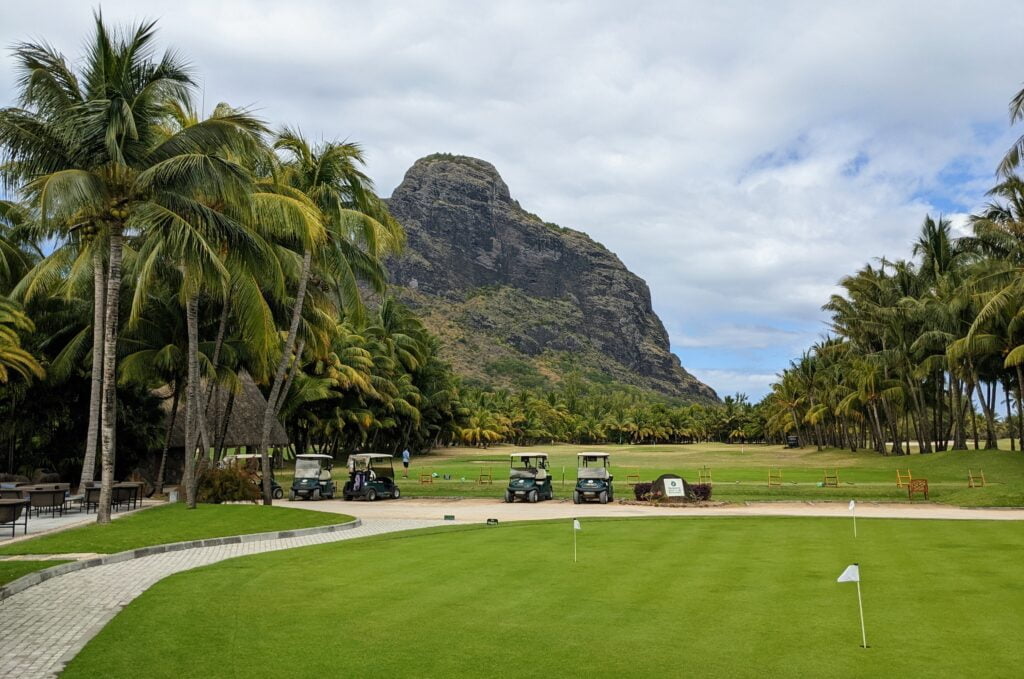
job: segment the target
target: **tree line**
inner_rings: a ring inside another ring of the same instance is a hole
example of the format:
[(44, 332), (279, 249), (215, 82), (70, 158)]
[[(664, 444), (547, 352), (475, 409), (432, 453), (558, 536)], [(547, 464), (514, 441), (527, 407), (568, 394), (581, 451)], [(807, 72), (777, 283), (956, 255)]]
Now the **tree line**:
[[(452, 370), (438, 358), (438, 343), (409, 310), (388, 296), (384, 258), (401, 250), (405, 233), (374, 191), (359, 144), (347, 142), (312, 143), (288, 126), (275, 129), (248, 111), (220, 103), (207, 116), (194, 108), (195, 75), (176, 51), (157, 51), (153, 22), (122, 30), (108, 26), (98, 14), (82, 60), (72, 61), (46, 43), (24, 42), (12, 47), (19, 101), (0, 111), (3, 186), (8, 197), (0, 205), (0, 376), (9, 467), (25, 451), (69, 446), (64, 425), (85, 418), (84, 447), (79, 441), (80, 484), (93, 483), (99, 461), (101, 493), (98, 520), (106, 523), (120, 435), (145, 448), (164, 442), (158, 485), (162, 482), (170, 433), (153, 392), (163, 386), (184, 418), (185, 453), (180, 462), (187, 505), (195, 506), (198, 479), (218, 443), (206, 415), (215, 386), (236, 391), (247, 376), (261, 386), (267, 405), (259, 417), (259, 452), (267, 469), (273, 423), (284, 420), (294, 442), (336, 450), (366, 445), (394, 447), (432, 441), (456, 426), (458, 395)], [(264, 502), (272, 501), (266, 473)]]
[[(802, 443), (872, 450), (882, 454), (904, 455), (914, 446), (922, 453), (952, 449), (996, 449), (1000, 433), (1010, 436), (1010, 448), (1024, 450), (1024, 183), (1016, 173), (1024, 146), (1024, 136), (1015, 143), (997, 168), (998, 182), (986, 193), (987, 203), (969, 217), (969, 233), (957, 237), (948, 218), (925, 216), (909, 260), (881, 259), (840, 280), (841, 293), (833, 295), (823, 307), (830, 315), (830, 335), (812, 346), (782, 372), (762, 405), (769, 436), (797, 435)], [(1024, 89), (1010, 101), (1011, 125), (1024, 117)]]

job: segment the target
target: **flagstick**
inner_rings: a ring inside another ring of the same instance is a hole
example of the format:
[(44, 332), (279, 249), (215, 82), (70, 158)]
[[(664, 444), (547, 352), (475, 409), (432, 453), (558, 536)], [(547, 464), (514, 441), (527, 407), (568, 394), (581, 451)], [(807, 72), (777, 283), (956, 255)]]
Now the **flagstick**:
[(576, 535), (577, 529), (576, 531), (575, 523), (576, 519), (573, 519), (571, 525), (573, 536), (573, 549), (574, 563), (578, 562), (577, 561), (577, 552), (576, 539)]
[(854, 508), (853, 513), (853, 532), (855, 539), (857, 536), (857, 532), (856, 515), (856, 511)]
[(858, 578), (856, 582), (857, 587), (858, 601), (860, 615), (860, 619), (862, 631), (862, 645), (866, 650), (868, 647), (866, 641), (866, 634), (864, 620), (862, 600), (861, 596), (860, 579), (858, 574)]

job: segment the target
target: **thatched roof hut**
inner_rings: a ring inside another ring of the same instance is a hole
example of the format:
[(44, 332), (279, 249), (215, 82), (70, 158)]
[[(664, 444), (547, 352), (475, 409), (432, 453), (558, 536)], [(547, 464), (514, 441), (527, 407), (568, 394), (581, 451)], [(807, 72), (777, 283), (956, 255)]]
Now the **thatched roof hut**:
[[(259, 445), (263, 419), (267, 401), (249, 374), (243, 371), (239, 375), (240, 389), (236, 394), (221, 386), (216, 386), (206, 415), (211, 445), (216, 445), (224, 435), (224, 447), (229, 448)], [(180, 398), (170, 440), (170, 448), (184, 448), (185, 420), (184, 398)], [(271, 430), (270, 445), (275, 446), (287, 445), (289, 441), (287, 434), (279, 421), (275, 421)], [(169, 419), (172, 405), (172, 389), (165, 387), (156, 392), (164, 399), (162, 406)], [(202, 398), (206, 397), (208, 385), (204, 380), (201, 390)], [(225, 432), (225, 415), (227, 418)]]

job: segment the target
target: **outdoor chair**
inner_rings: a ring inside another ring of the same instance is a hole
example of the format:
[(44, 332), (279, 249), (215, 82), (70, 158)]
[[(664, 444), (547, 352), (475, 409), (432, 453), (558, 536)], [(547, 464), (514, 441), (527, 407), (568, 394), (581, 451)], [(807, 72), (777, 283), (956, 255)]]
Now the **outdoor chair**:
[(141, 493), (142, 484), (132, 483), (121, 483), (113, 486), (111, 504), (116, 507), (124, 505), (129, 509), (135, 508), (138, 504)]
[(15, 536), (17, 525), (23, 525), (23, 534), (27, 534), (27, 525), (29, 512), (25, 511), (28, 501), (24, 499), (0, 499), (0, 525), (11, 525), (11, 538)]
[(82, 508), (87, 514), (91, 507), (94, 509), (98, 508), (101, 487), (97, 486), (87, 485), (84, 490), (82, 497)]
[(36, 510), (36, 516), (39, 516), (42, 511), (49, 510), (51, 516), (63, 515), (65, 504), (66, 491), (62, 489), (46, 488), (31, 488), (24, 491), (28, 496), (29, 506)]

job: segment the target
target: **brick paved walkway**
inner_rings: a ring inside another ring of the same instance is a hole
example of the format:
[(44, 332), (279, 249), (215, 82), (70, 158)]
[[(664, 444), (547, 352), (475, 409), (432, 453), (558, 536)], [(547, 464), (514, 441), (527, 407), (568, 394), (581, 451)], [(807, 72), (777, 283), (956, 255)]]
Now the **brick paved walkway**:
[(239, 556), (350, 539), (391, 532), (445, 524), (440, 520), (372, 519), (351, 530), (298, 537), (200, 548), (160, 554), (86, 569), (53, 578), (0, 601), (0, 677), (17, 677), (21, 679), (56, 676), (77, 652), (122, 608), (156, 582), (171, 574)]

